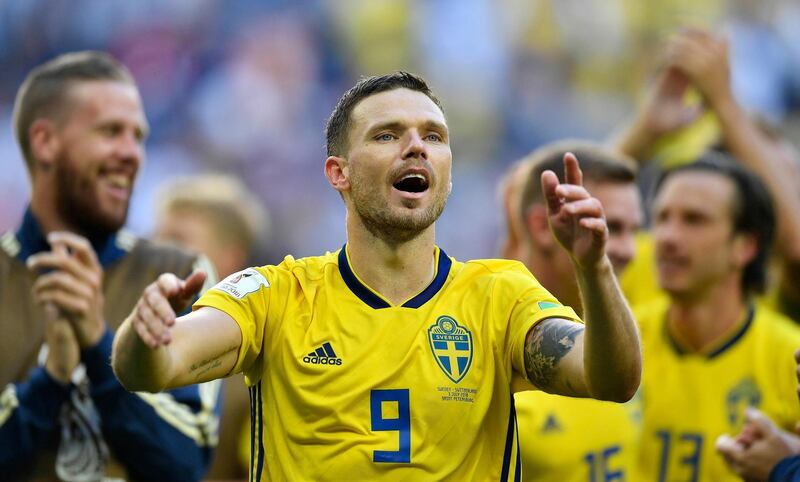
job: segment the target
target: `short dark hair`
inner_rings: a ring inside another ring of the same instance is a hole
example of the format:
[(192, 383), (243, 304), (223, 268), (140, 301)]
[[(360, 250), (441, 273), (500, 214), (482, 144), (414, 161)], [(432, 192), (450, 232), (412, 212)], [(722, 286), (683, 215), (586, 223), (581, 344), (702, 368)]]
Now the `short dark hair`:
[(114, 81), (135, 84), (132, 76), (125, 66), (105, 52), (93, 51), (83, 51), (61, 55), (33, 69), (28, 75), (19, 89), (15, 101), (13, 123), (17, 140), (29, 170), (32, 171), (33, 158), (30, 145), (29, 130), (34, 121), (43, 117), (56, 117), (63, 114), (62, 109), (67, 100), (68, 88), (73, 82), (100, 80)]
[(366, 77), (361, 79), (341, 97), (329, 118), (325, 127), (327, 156), (340, 156), (346, 151), (348, 142), (348, 133), (351, 122), (351, 113), (358, 103), (371, 95), (396, 89), (404, 88), (423, 93), (428, 97), (443, 111), (442, 104), (432, 91), (424, 79), (414, 74), (403, 71), (398, 71), (386, 75)]
[(596, 143), (580, 140), (563, 140), (537, 148), (525, 158), (521, 162), (530, 164), (522, 190), (518, 214), (523, 220), (527, 216), (527, 212), (531, 205), (544, 202), (540, 179), (543, 172), (550, 170), (554, 172), (562, 182), (565, 176), (564, 172), (563, 157), (568, 152), (573, 153), (578, 159), (584, 180), (597, 183), (608, 182), (627, 184), (636, 182), (637, 167), (636, 162), (631, 158), (621, 153)]
[(758, 249), (756, 255), (744, 269), (741, 286), (746, 295), (763, 292), (766, 287), (769, 251), (776, 232), (776, 218), (772, 198), (768, 190), (760, 178), (726, 154), (716, 151), (707, 151), (694, 162), (669, 169), (661, 173), (654, 185), (651, 197), (653, 200), (666, 180), (677, 173), (693, 171), (710, 172), (720, 175), (732, 181), (736, 190), (731, 207), (732, 215), (733, 233), (748, 233), (757, 237)]

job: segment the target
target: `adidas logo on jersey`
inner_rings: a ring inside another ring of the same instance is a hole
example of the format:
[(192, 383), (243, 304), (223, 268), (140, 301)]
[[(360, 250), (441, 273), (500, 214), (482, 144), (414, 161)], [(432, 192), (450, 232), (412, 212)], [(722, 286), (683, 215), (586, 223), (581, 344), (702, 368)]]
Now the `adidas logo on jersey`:
[(336, 355), (330, 343), (326, 342), (320, 347), (319, 347), (314, 351), (309, 353), (303, 357), (303, 362), (316, 365), (342, 365), (342, 359)]
[(561, 432), (562, 430), (560, 422), (556, 419), (555, 414), (550, 413), (547, 418), (541, 429), (541, 432)]

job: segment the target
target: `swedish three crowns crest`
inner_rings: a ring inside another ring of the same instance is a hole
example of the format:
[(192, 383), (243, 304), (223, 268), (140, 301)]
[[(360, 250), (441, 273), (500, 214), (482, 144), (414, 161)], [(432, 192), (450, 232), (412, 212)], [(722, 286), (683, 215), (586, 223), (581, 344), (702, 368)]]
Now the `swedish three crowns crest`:
[(474, 345), (471, 332), (463, 326), (459, 325), (452, 317), (444, 315), (438, 318), (435, 324), (428, 328), (428, 336), (433, 356), (437, 364), (454, 383), (458, 383), (467, 373), (471, 365)]

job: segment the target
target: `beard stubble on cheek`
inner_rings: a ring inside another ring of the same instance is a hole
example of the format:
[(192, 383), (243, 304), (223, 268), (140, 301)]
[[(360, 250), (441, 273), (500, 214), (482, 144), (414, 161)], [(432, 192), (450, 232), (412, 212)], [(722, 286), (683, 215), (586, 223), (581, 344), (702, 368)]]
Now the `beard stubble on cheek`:
[(428, 207), (421, 211), (410, 209), (406, 212), (388, 206), (378, 187), (373, 183), (364, 182), (356, 175), (351, 179), (353, 204), (358, 215), (369, 232), (374, 236), (391, 243), (405, 242), (415, 238), (439, 218), (445, 206), (448, 193), (444, 192), (431, 193), (434, 197)]
[(89, 238), (105, 237), (119, 230), (125, 223), (128, 210), (128, 202), (125, 203), (124, 207), (116, 212), (105, 212), (98, 197), (97, 188), (98, 179), (96, 175), (92, 178), (89, 173), (82, 173), (71, 167), (67, 156), (62, 156), (56, 164), (56, 174), (57, 190), (56, 194), (57, 206), (60, 215), (69, 225), (74, 226)]

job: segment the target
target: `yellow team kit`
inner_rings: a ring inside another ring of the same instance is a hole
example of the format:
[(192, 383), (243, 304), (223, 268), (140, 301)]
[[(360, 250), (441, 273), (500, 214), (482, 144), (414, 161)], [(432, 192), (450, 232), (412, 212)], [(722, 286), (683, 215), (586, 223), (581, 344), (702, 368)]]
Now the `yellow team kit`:
[(640, 324), (644, 358), (642, 392), (643, 417), (640, 456), (641, 474), (637, 480), (721, 482), (741, 480), (726, 465), (723, 459), (714, 449), (715, 439), (722, 434), (738, 435), (743, 425), (745, 409), (750, 406), (760, 409), (778, 425), (790, 431), (800, 418), (800, 406), (797, 402), (794, 352), (800, 345), (800, 330), (791, 320), (759, 303), (751, 305), (739, 323), (716, 345), (700, 353), (693, 353), (681, 346), (671, 335), (666, 322), (668, 301), (662, 300), (634, 311)]
[(519, 262), (499, 260), (455, 261), (436, 247), (434, 280), (424, 291), (396, 306), (365, 285), (351, 269), (346, 248), (323, 256), (299, 259), (287, 257), (280, 265), (250, 268), (231, 276), (203, 295), (194, 307), (209, 306), (226, 312), (239, 324), (243, 337), (235, 372), (243, 372), (251, 392), (251, 480), (520, 480), (519, 436), (516, 426), (512, 387), (526, 384), (523, 353), (526, 332), (543, 318), (558, 317), (580, 321), (572, 309), (561, 305)]

